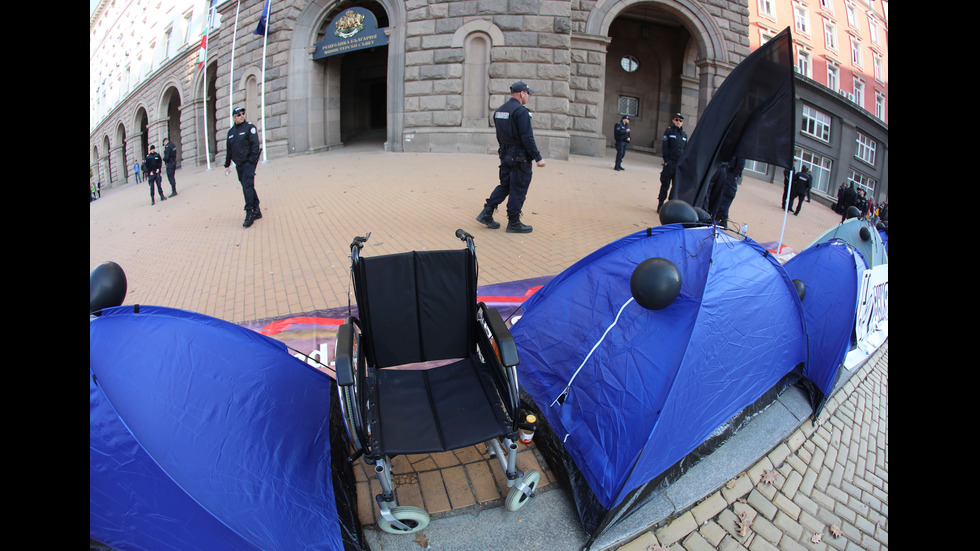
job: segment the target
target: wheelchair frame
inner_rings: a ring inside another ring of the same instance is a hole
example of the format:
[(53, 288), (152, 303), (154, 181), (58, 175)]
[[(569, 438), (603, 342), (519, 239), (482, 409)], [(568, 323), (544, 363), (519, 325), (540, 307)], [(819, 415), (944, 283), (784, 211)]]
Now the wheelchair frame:
[[(391, 457), (382, 448), (367, 419), (372, 416), (372, 409), (378, 407), (368, 396), (376, 396), (377, 373), (381, 368), (369, 365), (362, 341), (361, 323), (357, 317), (352, 316), (338, 329), (336, 348), (336, 372), (341, 409), (347, 433), (353, 448), (349, 461), (353, 462), (363, 455), (364, 462), (373, 464), (382, 492), (375, 496), (380, 512), (378, 527), (390, 533), (413, 533), (425, 528), (430, 520), (427, 512), (418, 507), (397, 506), (391, 468)], [(504, 434), (486, 441), (488, 452), (498, 459), (510, 489), (504, 502), (505, 508), (513, 512), (524, 506), (533, 496), (541, 475), (535, 470), (524, 472), (517, 469), (517, 442), (520, 428), (531, 428), (522, 423), (517, 367), (519, 360), (515, 342), (497, 310), (476, 302), (476, 353), (483, 365), (487, 365), (498, 395), (505, 399), (503, 413), (508, 429)], [(369, 233), (364, 237), (357, 237), (351, 242), (352, 282), (360, 261), (360, 250), (369, 237)], [(471, 254), (474, 281), (477, 277), (475, 248), (472, 235), (458, 229), (455, 236), (464, 241)]]

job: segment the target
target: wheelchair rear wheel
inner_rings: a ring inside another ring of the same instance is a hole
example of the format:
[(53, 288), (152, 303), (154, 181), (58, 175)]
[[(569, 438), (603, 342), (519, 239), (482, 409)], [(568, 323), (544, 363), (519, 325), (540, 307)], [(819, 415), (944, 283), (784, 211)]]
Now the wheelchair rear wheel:
[[(510, 490), (505, 500), (505, 508), (509, 511), (516, 511), (523, 507), (528, 501), (530, 496), (526, 494), (520, 489), (515, 487)], [(528, 487), (532, 494), (537, 487), (540, 477), (538, 471), (532, 470), (526, 473), (522, 479), (523, 485)]]
[(405, 534), (417, 532), (428, 526), (430, 518), (427, 512), (420, 508), (409, 506), (398, 506), (391, 509), (391, 514), (398, 520), (410, 528), (407, 530), (403, 530), (394, 526), (387, 520), (379, 516), (377, 523), (379, 528), (386, 532), (394, 534)]

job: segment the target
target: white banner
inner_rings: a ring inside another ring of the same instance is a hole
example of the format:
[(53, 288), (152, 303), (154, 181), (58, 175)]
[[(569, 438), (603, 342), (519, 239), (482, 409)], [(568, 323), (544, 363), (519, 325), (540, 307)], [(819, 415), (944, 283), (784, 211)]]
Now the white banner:
[(862, 276), (856, 319), (856, 334), (858, 345), (867, 339), (869, 335), (875, 331), (883, 321), (888, 320), (888, 264), (882, 264), (864, 272)]

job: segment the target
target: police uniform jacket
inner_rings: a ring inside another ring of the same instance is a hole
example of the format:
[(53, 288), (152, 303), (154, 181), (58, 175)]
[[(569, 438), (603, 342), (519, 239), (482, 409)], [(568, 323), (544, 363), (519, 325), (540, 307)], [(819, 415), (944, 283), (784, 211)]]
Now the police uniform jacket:
[(687, 134), (683, 129), (672, 124), (664, 131), (662, 150), (662, 156), (665, 162), (672, 164), (676, 163), (680, 158), (687, 141)]
[(614, 138), (616, 142), (625, 142), (630, 137), (630, 133), (627, 131), (628, 127), (620, 121), (614, 125)]
[(163, 161), (169, 165), (176, 162), (176, 147), (172, 141), (168, 141), (168, 142), (164, 149)]
[(148, 174), (152, 174), (162, 167), (162, 160), (159, 154), (154, 151), (147, 155), (145, 163), (145, 168)]
[(227, 142), (226, 157), (224, 167), (228, 168), (233, 160), (238, 166), (248, 161), (254, 164), (258, 162), (260, 154), (260, 146), (256, 129), (254, 125), (246, 121), (232, 126), (228, 131)]
[(793, 193), (797, 195), (801, 195), (805, 194), (812, 184), (812, 175), (808, 172), (800, 172), (795, 175), (792, 190)]
[(507, 151), (523, 153), (525, 162), (533, 159), (540, 162), (542, 158), (533, 136), (530, 111), (515, 98), (511, 98), (494, 112), (494, 121), (498, 142), (500, 146), (499, 153), (503, 154)]

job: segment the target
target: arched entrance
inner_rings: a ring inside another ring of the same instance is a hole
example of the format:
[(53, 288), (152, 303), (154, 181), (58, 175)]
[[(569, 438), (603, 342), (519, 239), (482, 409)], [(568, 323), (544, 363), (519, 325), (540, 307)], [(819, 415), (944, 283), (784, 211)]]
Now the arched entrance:
[[(604, 133), (608, 139), (608, 145), (612, 146), (612, 126), (625, 115), (630, 115), (631, 148), (651, 152), (660, 150), (661, 137), (674, 112), (682, 112), (687, 119), (696, 120), (697, 75), (693, 59), (686, 59), (690, 52), (697, 49), (689, 47), (693, 41), (691, 34), (674, 15), (652, 3), (633, 4), (621, 12), (609, 27), (610, 43), (607, 50), (605, 73), (605, 95), (603, 107)], [(695, 97), (693, 105), (684, 99)]]
[[(294, 154), (328, 149), (363, 140), (375, 141), (386, 149), (400, 151), (404, 78), (403, 39), (405, 2), (356, 0), (339, 2), (320, 1), (311, 3), (298, 18), (291, 45), (288, 92), (290, 117), (289, 138), (289, 153)], [(332, 19), (353, 7), (366, 9), (373, 14), (378, 28), (388, 35), (389, 44), (346, 52), (316, 60), (312, 59), (310, 47), (324, 40)]]
[(129, 163), (126, 148), (126, 135), (125, 126), (120, 122), (117, 127), (116, 140), (120, 148), (120, 160), (121, 170), (119, 173), (120, 177), (119, 179), (123, 184), (127, 183), (129, 178), (133, 173), (131, 166)]
[(163, 98), (164, 112), (166, 123), (161, 139), (166, 138), (176, 146), (177, 160), (177, 167), (181, 167), (182, 153), (181, 124), (181, 102), (179, 91), (175, 88), (169, 88), (164, 94)]

